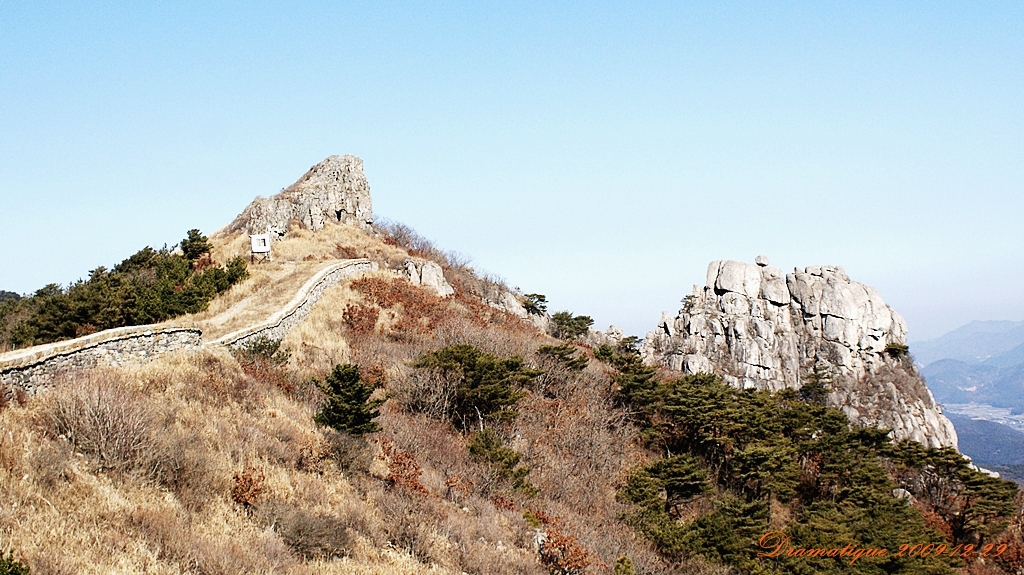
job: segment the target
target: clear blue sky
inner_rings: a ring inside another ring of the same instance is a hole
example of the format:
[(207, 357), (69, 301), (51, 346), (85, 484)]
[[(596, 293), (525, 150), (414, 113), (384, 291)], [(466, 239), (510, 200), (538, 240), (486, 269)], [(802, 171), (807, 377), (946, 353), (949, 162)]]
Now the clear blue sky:
[(145, 245), (174, 244), (193, 226), (209, 233), (226, 224), (256, 195), (273, 195), (327, 155), (350, 153), (364, 158), (377, 214), (409, 224), (441, 247), (470, 255), (476, 266), (530, 292), (547, 293), (554, 310), (568, 309), (641, 335), (653, 327), (662, 309), (674, 311), (713, 258), (751, 260), (763, 252), (779, 267), (843, 264), (853, 278), (874, 286), (909, 321), (912, 340), (933, 337), (976, 318), (1024, 320), (1024, 3), (721, 3), (467, 3), (218, 3), (0, 2), (0, 288), (28, 293), (50, 282), (67, 284), (100, 265), (110, 266)]

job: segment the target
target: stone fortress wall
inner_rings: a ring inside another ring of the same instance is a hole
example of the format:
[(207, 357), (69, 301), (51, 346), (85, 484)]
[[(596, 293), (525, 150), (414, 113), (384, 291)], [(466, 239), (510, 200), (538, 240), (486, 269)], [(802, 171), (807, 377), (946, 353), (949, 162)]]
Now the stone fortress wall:
[(302, 321), (327, 289), (354, 275), (377, 269), (377, 263), (364, 259), (354, 259), (329, 265), (312, 277), (299, 291), (293, 300), (268, 320), (204, 344), (201, 330), (194, 328), (161, 327), (157, 325), (134, 326), (107, 330), (72, 340), (37, 346), (0, 355), (0, 383), (4, 387), (17, 386), (31, 393), (51, 382), (58, 374), (104, 365), (117, 366), (129, 363), (141, 363), (173, 351), (221, 345), (236, 348), (259, 337), (280, 339)]
[(265, 338), (273, 340), (280, 340), (297, 325), (302, 322), (326, 290), (343, 280), (358, 274), (378, 269), (378, 264), (367, 259), (348, 260), (326, 267), (309, 280), (298, 293), (294, 299), (279, 312), (263, 323), (245, 328), (222, 337), (212, 342), (211, 345), (223, 345), (237, 349), (258, 338)]
[(31, 393), (61, 373), (104, 365), (118, 366), (128, 363), (142, 362), (176, 350), (198, 348), (201, 344), (201, 330), (192, 328), (164, 328), (154, 325), (146, 325), (108, 330), (73, 340), (29, 348), (0, 356), (0, 382), (4, 387), (17, 386)]

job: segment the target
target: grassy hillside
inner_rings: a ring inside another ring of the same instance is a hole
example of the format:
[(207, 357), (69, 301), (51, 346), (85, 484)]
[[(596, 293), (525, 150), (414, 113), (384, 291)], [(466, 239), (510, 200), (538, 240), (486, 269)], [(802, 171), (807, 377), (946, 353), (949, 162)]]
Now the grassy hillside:
[[(367, 232), (333, 224), (317, 235), (297, 230), (274, 246), (278, 259), (215, 299), (206, 310), (177, 321), (230, 321), (274, 298), (287, 300), (276, 281), (341, 258), (370, 257), (383, 269), (328, 289), (307, 318), (281, 342), (262, 342), (238, 353), (215, 349), (170, 354), (144, 365), (70, 375), (39, 396), (0, 392), (0, 549), (36, 573), (429, 573), (531, 574), (924, 573), (1013, 573), (1022, 566), (1019, 501), (1015, 487), (972, 471), (956, 453), (888, 442), (883, 431), (850, 429), (842, 413), (814, 402), (821, 394), (749, 392), (729, 388), (711, 376), (678, 377), (640, 364), (631, 342), (595, 349), (538, 332), (531, 324), (482, 302), (502, 286), (483, 279), (402, 227)], [(769, 531), (784, 532), (795, 546), (888, 546), (894, 554), (901, 543), (931, 542), (1002, 550), (1000, 557), (862, 558), (759, 556), (758, 540)], [(391, 273), (411, 255), (437, 260), (457, 293), (444, 299)], [(214, 259), (236, 254), (244, 237), (213, 236)]]

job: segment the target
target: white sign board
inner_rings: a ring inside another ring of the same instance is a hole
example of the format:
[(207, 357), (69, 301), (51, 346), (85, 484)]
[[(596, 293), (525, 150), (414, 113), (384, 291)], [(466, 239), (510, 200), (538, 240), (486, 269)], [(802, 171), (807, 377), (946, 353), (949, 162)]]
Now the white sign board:
[(254, 254), (261, 254), (270, 253), (270, 244), (271, 242), (269, 234), (259, 234), (257, 235), (250, 235), (251, 251)]

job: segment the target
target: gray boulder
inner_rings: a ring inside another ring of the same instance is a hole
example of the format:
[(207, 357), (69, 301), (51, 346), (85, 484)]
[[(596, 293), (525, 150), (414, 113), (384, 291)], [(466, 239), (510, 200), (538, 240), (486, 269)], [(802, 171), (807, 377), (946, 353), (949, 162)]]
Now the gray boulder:
[(414, 285), (426, 287), (434, 291), (438, 296), (445, 297), (454, 294), (455, 290), (445, 279), (442, 268), (436, 262), (409, 259), (405, 261), (404, 269), (407, 279)]

